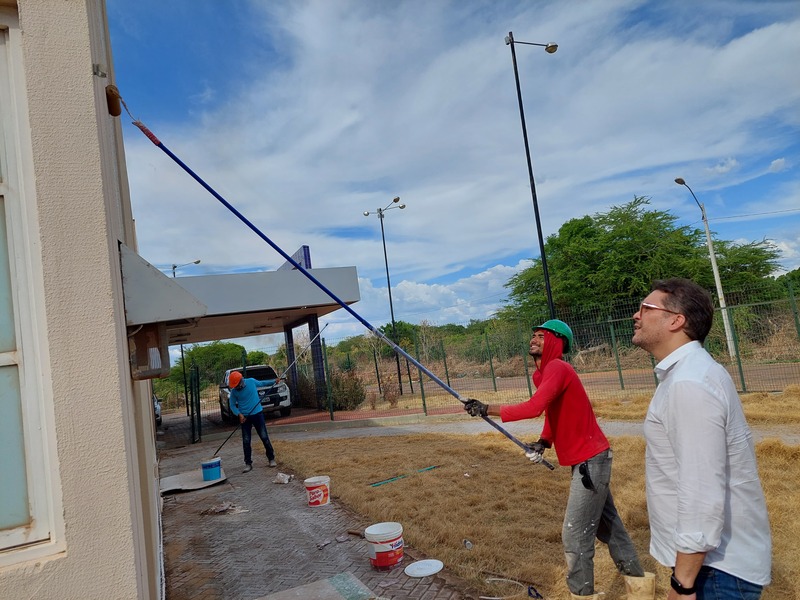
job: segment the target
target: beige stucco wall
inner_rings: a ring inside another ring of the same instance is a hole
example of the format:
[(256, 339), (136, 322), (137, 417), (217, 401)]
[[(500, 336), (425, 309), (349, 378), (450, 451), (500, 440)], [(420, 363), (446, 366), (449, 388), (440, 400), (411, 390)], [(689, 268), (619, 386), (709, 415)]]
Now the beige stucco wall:
[[(36, 273), (44, 297), (45, 323), (41, 323), (46, 359), (40, 367), (51, 395), (43, 402), (54, 426), (53, 494), (60, 499), (65, 527), (53, 533), (64, 549), (48, 558), (0, 569), (0, 598), (158, 598), (158, 499), (153, 420), (146, 386), (130, 380), (117, 240), (135, 248), (125, 172), (121, 162), (120, 122), (107, 114), (104, 87), (114, 82), (103, 3), (95, 0), (18, 0), (23, 48), (35, 193), (25, 197), (36, 201), (39, 226)], [(109, 75), (105, 78), (93, 74), (94, 63)]]

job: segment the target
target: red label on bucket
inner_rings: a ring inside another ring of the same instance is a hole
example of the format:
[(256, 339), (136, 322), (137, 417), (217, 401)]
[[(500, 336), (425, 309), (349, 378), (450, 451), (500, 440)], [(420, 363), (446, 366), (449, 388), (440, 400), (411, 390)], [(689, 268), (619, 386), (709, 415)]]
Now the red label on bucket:
[(394, 566), (401, 562), (403, 558), (403, 548), (404, 544), (402, 536), (393, 539), (380, 542), (370, 542), (370, 563), (377, 568), (385, 568)]
[(313, 477), (304, 481), (304, 485), (306, 489), (309, 506), (320, 506), (328, 504), (329, 500), (329, 477)]

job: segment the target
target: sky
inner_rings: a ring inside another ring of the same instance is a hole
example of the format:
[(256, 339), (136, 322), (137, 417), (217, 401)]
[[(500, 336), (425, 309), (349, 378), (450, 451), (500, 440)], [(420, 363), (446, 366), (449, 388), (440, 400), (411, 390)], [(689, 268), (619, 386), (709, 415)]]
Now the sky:
[[(795, 0), (664, 0), (512, 1), (380, 0), (107, 0), (115, 82), (133, 118), (141, 120), (168, 148), (288, 255), (308, 244), (313, 267), (357, 266), (361, 299), (352, 309), (377, 328), (390, 321), (386, 274), (378, 210), (399, 196), (407, 208), (384, 213), (385, 239), (395, 319), (413, 323), (463, 323), (491, 316), (507, 299), (506, 281), (540, 255), (508, 33), (518, 42), (559, 44), (553, 55), (536, 45), (514, 44), (543, 236), (553, 235), (570, 219), (603, 212), (645, 195), (654, 209), (669, 210), (681, 224), (702, 229), (701, 211), (687, 188), (673, 182), (681, 176), (705, 206), (712, 232), (719, 239), (744, 243), (769, 239), (780, 251), (781, 273), (800, 267), (800, 3)], [(140, 255), (171, 276), (171, 265), (202, 261), (176, 269), (179, 276), (274, 270), (285, 260), (136, 129), (123, 112), (125, 153)], [(341, 309), (322, 320), (334, 338), (365, 333), (363, 325)]]

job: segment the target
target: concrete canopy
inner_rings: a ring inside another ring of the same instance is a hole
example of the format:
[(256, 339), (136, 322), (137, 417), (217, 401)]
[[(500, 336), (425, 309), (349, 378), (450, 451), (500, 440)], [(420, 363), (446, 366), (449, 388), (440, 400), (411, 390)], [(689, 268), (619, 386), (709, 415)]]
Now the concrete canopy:
[[(169, 344), (190, 343), (284, 332), (285, 328), (300, 322), (305, 322), (312, 316), (321, 317), (342, 307), (299, 270), (187, 277), (177, 278), (176, 282), (208, 306), (208, 312), (195, 323), (167, 323)], [(308, 270), (315, 278), (347, 305), (360, 301), (356, 267), (339, 267)]]
[[(340, 304), (299, 270), (291, 270), (169, 278), (124, 245), (120, 245), (127, 326), (134, 326), (149, 323), (166, 323), (168, 345), (195, 343), (285, 332), (287, 327), (321, 317), (341, 308)], [(349, 305), (360, 300), (356, 267), (351, 267), (308, 269), (314, 277), (344, 303)]]

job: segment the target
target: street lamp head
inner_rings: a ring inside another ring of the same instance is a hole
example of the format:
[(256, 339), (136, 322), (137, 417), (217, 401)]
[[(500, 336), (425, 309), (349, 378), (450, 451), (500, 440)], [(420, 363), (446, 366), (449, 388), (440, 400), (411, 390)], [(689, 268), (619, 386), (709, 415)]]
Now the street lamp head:
[(394, 198), (393, 198), (392, 202), (395, 203), (396, 203), (400, 202), (400, 198), (399, 196)]
[(550, 54), (552, 54), (556, 52), (559, 46), (555, 43), (548, 43), (545, 47), (545, 51)]
[(366, 218), (367, 217), (370, 215), (370, 212), (368, 211), (364, 211), (363, 214)]
[(400, 209), (402, 209), (406, 208), (406, 205), (405, 204), (401, 204), (397, 207)]
[(674, 179), (675, 183), (679, 185), (686, 185), (685, 180), (682, 178), (679, 177)]

